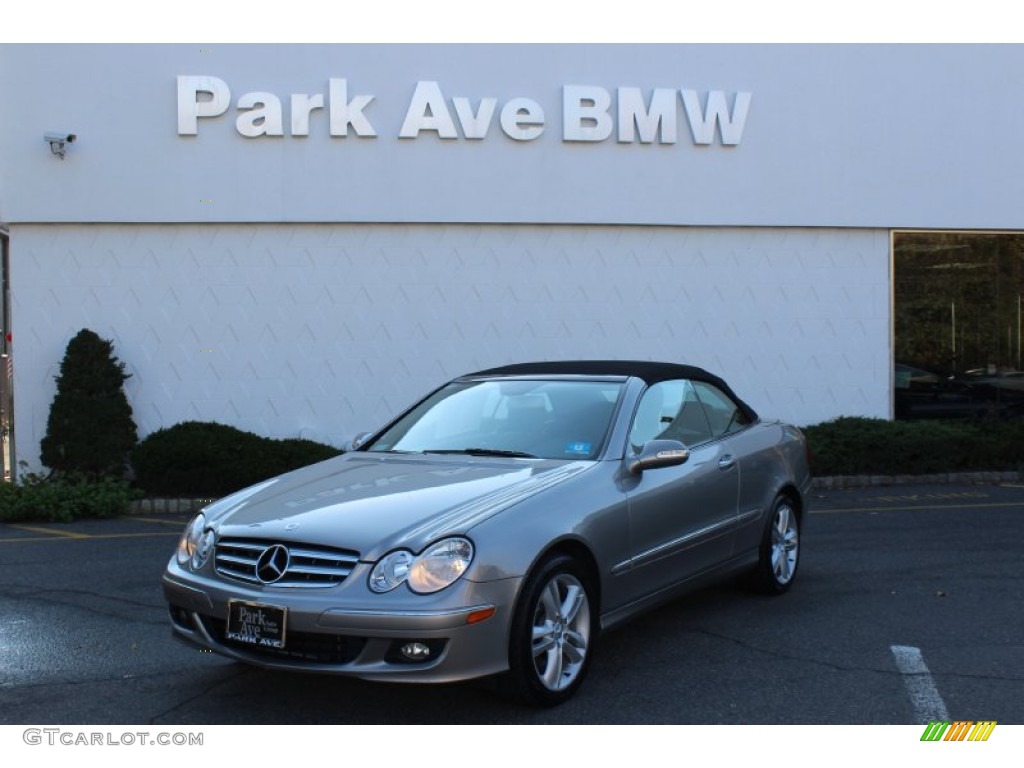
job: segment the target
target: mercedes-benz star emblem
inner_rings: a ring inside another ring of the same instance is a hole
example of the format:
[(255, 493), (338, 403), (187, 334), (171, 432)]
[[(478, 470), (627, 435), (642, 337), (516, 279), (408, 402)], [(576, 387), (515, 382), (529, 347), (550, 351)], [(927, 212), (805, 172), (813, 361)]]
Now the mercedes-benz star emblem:
[(286, 547), (280, 544), (276, 544), (269, 547), (261, 554), (256, 564), (256, 576), (263, 584), (271, 584), (281, 579), (286, 573), (290, 560), (290, 556)]

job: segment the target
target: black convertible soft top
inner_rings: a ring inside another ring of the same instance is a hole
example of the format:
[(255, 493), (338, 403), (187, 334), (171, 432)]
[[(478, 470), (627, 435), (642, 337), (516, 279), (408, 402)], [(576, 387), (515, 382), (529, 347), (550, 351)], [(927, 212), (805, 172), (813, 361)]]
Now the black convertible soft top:
[(751, 421), (758, 419), (756, 412), (733, 392), (727, 383), (719, 377), (699, 367), (673, 363), (626, 360), (584, 360), (580, 361), (554, 361), (518, 363), (480, 371), (467, 375), (467, 377), (495, 376), (562, 375), (604, 376), (631, 376), (639, 378), (649, 385), (668, 380), (687, 379), (710, 383), (731, 397)]

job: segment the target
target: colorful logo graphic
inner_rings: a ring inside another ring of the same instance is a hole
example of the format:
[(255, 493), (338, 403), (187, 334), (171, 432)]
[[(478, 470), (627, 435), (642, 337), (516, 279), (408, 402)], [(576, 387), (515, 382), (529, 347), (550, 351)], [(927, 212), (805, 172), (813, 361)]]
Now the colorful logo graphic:
[(987, 741), (998, 722), (995, 721), (956, 721), (951, 723), (947, 721), (931, 721), (926, 728), (920, 740), (925, 741)]

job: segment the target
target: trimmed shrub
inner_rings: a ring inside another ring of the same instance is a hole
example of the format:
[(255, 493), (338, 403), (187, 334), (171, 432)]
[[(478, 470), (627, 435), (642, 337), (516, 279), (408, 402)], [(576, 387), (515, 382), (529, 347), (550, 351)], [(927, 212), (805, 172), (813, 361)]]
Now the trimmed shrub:
[(818, 476), (841, 475), (906, 475), (958, 472), (1020, 470), (1024, 465), (1024, 422), (1019, 420), (941, 421), (894, 421), (855, 417), (840, 418), (804, 428), (812, 455), (812, 473)]
[(129, 453), (138, 440), (131, 407), (123, 390), (123, 384), (131, 375), (124, 373), (124, 364), (113, 355), (113, 343), (100, 337), (91, 330), (83, 329), (68, 343), (57, 380), (57, 389), (49, 415), (46, 434), (41, 442), (41, 461), (56, 473), (79, 473), (89, 478), (124, 477)]
[(274, 440), (218, 423), (190, 421), (156, 431), (141, 441), (132, 452), (131, 458), (136, 484), (147, 496), (185, 498), (221, 497), (267, 478), (339, 455), (341, 450), (305, 439)]
[(88, 518), (111, 518), (127, 513), (130, 504), (137, 494), (126, 481), (109, 478), (94, 480), (78, 475), (64, 475), (59, 478), (49, 479), (37, 474), (30, 474), (23, 477), (20, 483), (0, 483), (0, 520), (7, 522), (28, 521), (68, 522), (75, 519)]

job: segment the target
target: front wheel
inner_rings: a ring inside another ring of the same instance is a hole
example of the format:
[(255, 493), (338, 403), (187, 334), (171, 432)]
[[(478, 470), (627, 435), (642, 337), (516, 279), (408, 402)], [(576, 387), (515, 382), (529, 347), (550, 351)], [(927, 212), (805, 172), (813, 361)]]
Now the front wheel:
[(755, 589), (766, 594), (781, 594), (787, 591), (795, 578), (799, 562), (799, 516), (793, 503), (787, 496), (778, 496), (773, 505), (772, 512), (762, 538), (758, 564), (752, 574), (752, 584)]
[(580, 686), (589, 666), (595, 634), (595, 618), (592, 612), (590, 578), (576, 560), (566, 555), (556, 555), (546, 560), (532, 573), (524, 587), (512, 625), (509, 652), (510, 673), (507, 681), (512, 693), (525, 702), (540, 706), (553, 706), (568, 700)]

